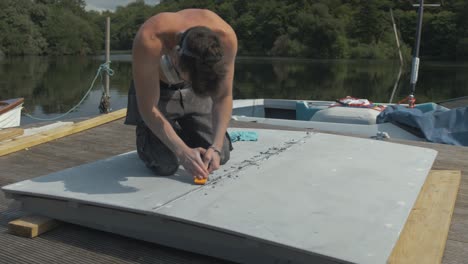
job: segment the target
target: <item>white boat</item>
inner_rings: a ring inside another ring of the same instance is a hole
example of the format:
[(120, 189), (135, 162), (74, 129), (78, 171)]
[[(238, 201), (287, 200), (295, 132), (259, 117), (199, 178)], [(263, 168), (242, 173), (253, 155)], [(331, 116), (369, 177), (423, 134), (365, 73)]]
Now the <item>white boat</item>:
[(24, 101), (24, 98), (16, 98), (14, 99), (10, 99), (2, 101), (0, 101), (0, 129), (19, 126), (20, 124), (21, 116), (21, 112)]
[[(388, 123), (376, 124), (376, 118), (381, 112), (372, 108), (348, 107), (332, 107), (338, 104), (333, 101), (319, 101), (297, 100), (275, 99), (242, 99), (240, 100), (234, 100), (232, 119), (237, 121), (246, 122), (252, 122), (273, 125), (291, 127), (316, 129), (320, 131), (344, 133), (374, 138), (375, 137), (388, 137), (419, 141), (427, 141), (417, 136), (394, 124)], [(431, 110), (445, 108), (434, 103), (423, 103), (415, 106), (424, 112)], [(377, 104), (379, 105), (386, 106), (385, 104)]]

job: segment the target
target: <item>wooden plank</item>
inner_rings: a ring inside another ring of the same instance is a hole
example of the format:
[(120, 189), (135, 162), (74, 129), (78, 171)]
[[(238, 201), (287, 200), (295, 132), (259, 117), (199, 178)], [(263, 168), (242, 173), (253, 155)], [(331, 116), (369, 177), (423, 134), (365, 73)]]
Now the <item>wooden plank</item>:
[(10, 233), (19, 236), (24, 237), (33, 238), (58, 226), (59, 222), (53, 219), (46, 217), (34, 215), (35, 216), (26, 216), (16, 220), (9, 222), (8, 227)]
[(110, 122), (114, 121), (123, 117), (126, 115), (126, 108), (120, 110), (106, 114), (80, 122), (74, 124), (69, 126), (60, 127), (56, 129), (51, 131), (47, 131), (29, 136), (23, 137), (17, 140), (9, 142), (0, 143), (0, 156), (6, 155), (17, 151), (21, 150), (57, 139), (63, 137), (83, 131)]
[(461, 171), (439, 170), (432, 170), (428, 176), (409, 217), (397, 243), (389, 259), (388, 263), (423, 263), (427, 264), (434, 263), (441, 263), (446, 243), (456, 199), (461, 177)]
[(23, 135), (24, 131), (22, 128), (8, 128), (0, 130), (0, 142), (4, 140), (11, 139), (17, 136)]

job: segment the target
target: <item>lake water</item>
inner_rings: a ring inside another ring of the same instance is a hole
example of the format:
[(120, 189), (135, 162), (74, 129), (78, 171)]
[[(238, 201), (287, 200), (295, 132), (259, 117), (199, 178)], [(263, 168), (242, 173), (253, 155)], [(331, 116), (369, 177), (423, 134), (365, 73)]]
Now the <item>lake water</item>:
[[(366, 98), (374, 102), (388, 102), (392, 94), (399, 68), (399, 61), (336, 61), (258, 58), (237, 58), (234, 85), (234, 99), (259, 98), (324, 100), (334, 100), (348, 95), (361, 98)], [(103, 61), (103, 57), (23, 57), (19, 58), (8, 58), (0, 61), (0, 99), (25, 97), (24, 112), (40, 118), (53, 118), (67, 111), (77, 104), (89, 88), (99, 66)], [(443, 62), (422, 60), (416, 92), (417, 103), (432, 101), (436, 102), (468, 95), (468, 62)], [(115, 73), (111, 78), (111, 106), (114, 111), (126, 107), (128, 86), (131, 80), (131, 63), (129, 55), (116, 55), (111, 57), (111, 67)], [(73, 118), (93, 116), (99, 114), (98, 106), (102, 93), (102, 86), (99, 78), (91, 92), (82, 105), (61, 120)], [(410, 91), (408, 66), (395, 93), (393, 103), (407, 96)], [(38, 122), (28, 117), (22, 116), (22, 125)]]

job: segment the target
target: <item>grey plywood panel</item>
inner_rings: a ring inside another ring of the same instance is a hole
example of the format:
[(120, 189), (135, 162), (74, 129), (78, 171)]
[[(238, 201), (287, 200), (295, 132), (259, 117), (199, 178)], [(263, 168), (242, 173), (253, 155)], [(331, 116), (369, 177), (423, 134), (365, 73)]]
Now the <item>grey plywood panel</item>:
[[(135, 151), (95, 162), (75, 167), (43, 176), (9, 185), (2, 189), (6, 192), (12, 192), (26, 194), (32, 194), (38, 196), (65, 199), (118, 208), (127, 208), (132, 211), (147, 213), (159, 207), (193, 191), (201, 187), (193, 184), (193, 179), (182, 168), (172, 177), (158, 177), (152, 174), (139, 159)], [(284, 147), (291, 141), (298, 140), (306, 136), (306, 132), (286, 132), (280, 133), (270, 130), (266, 130), (261, 133), (259, 140), (255, 142), (239, 142), (235, 144), (231, 159), (227, 164), (210, 176), (211, 180), (214, 181), (221, 176), (225, 175), (228, 171), (235, 170), (247, 164), (261, 153), (273, 152)]]
[[(121, 211), (138, 212), (158, 218), (172, 219), (196, 229), (244, 237), (257, 244), (289, 249), (296, 254), (303, 252), (304, 256), (317, 254), (347, 262), (372, 263), (385, 263), (395, 243), (436, 156), (436, 151), (380, 141), (314, 133), (262, 130), (258, 130), (260, 141), (235, 143), (231, 161), (215, 174), (208, 185), (202, 187), (191, 185), (191, 178), (180, 169), (177, 176), (167, 178), (155, 177), (143, 166), (134, 153), (130, 153), (34, 179), (7, 186), (3, 189), (8, 193), (45, 197), (117, 209)], [(181, 245), (168, 238), (160, 243), (199, 252), (200, 247)], [(225, 252), (220, 251), (211, 255), (236, 260), (240, 260)], [(97, 219), (75, 221), (78, 222), (95, 223), (97, 229), (103, 225)], [(131, 232), (118, 231), (123, 229), (120, 222), (116, 233), (132, 236)], [(158, 238), (139, 235), (138, 238), (158, 242)], [(209, 240), (200, 233), (197, 238), (201, 244)], [(179, 229), (167, 231), (176, 235)]]
[[(259, 239), (352, 262), (363, 263), (385, 263), (393, 248), (430, 169), (436, 154), (433, 150), (417, 148), (383, 142), (322, 134), (312, 134), (310, 138), (305, 139), (302, 144), (296, 144), (282, 154), (258, 164), (239, 171), (236, 178), (225, 179), (214, 187), (207, 186), (204, 191), (194, 193), (190, 196), (183, 197), (166, 208), (160, 208), (158, 212), (172, 217), (205, 224), (212, 227), (252, 236), (252, 239)], [(193, 206), (194, 201), (205, 206)]]

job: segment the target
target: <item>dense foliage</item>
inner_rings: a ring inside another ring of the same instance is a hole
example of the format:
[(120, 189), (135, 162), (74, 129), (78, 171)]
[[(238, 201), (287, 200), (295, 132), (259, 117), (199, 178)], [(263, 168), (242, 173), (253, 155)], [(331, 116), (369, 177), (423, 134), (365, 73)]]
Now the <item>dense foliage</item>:
[[(131, 50), (133, 37), (141, 24), (152, 15), (166, 11), (175, 11), (187, 8), (206, 8), (214, 11), (231, 24), (239, 38), (239, 55), (301, 57), (323, 59), (338, 59), (357, 58), (370, 59), (397, 58), (397, 49), (389, 9), (393, 9), (405, 56), (408, 57), (414, 43), (417, 14), (417, 9), (412, 6), (412, 1), (404, 0), (269, 0), (164, 0), (157, 6), (147, 6), (143, 0), (138, 0), (124, 7), (119, 7), (113, 12), (85, 11), (85, 0), (0, 0), (0, 52), (7, 55), (82, 54), (100, 53), (104, 45), (105, 17), (110, 16), (112, 21), (111, 46), (112, 50)], [(468, 57), (468, 0), (444, 0), (442, 7), (425, 9), (421, 55), (434, 58), (447, 59), (464, 58)]]

